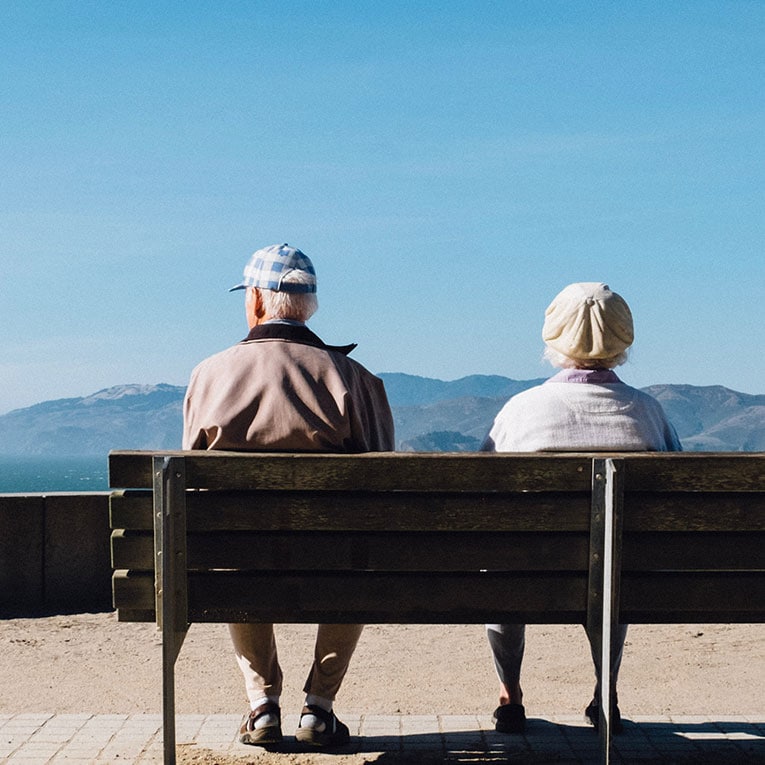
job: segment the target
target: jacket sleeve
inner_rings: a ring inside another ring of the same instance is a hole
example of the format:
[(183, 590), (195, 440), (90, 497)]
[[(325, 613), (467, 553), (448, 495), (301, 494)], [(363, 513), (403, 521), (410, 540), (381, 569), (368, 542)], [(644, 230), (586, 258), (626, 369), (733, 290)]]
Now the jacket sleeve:
[(665, 427), (665, 433), (666, 451), (683, 451), (682, 444), (672, 423), (667, 419)]
[(394, 421), (383, 382), (379, 378), (375, 378), (375, 401), (373, 412), (375, 422), (370, 434), (370, 444), (369, 451), (395, 451)]
[(354, 398), (353, 437), (355, 442), (354, 447), (358, 452), (371, 451), (375, 452), (386, 451), (395, 451), (394, 421), (383, 383), (379, 378), (370, 375), (360, 387), (360, 391)]

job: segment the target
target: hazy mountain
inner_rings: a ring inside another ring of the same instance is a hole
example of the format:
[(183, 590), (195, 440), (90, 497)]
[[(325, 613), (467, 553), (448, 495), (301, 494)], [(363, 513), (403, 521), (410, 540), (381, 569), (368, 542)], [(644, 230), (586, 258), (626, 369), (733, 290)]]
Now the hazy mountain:
[(0, 417), (0, 455), (92, 455), (105, 454), (113, 448), (139, 449), (179, 449), (182, 435), (182, 404), (185, 388), (163, 384), (155, 385), (128, 385), (112, 387), (83, 398), (57, 399), (14, 411)]
[[(455, 433), (474, 439), (480, 443), (488, 431), (495, 416), (506, 400), (506, 397), (484, 398), (466, 396), (461, 398), (451, 399), (415, 406), (400, 406), (392, 405), (396, 429), (396, 436), (399, 449), (409, 451), (429, 451), (429, 449), (414, 448), (414, 444), (417, 440), (435, 433)], [(434, 449), (434, 451), (446, 451), (446, 449)]]
[(519, 392), (542, 382), (542, 379), (526, 381), (519, 381), (496, 375), (472, 375), (452, 381), (445, 381), (400, 373), (381, 373), (377, 375), (384, 381), (389, 400), (392, 406), (406, 406), (427, 405), (442, 401), (468, 397), (501, 398), (507, 399)]
[[(183, 387), (161, 384), (116, 386), (85, 397), (48, 401), (0, 416), (0, 455), (54, 456), (103, 455), (111, 449), (177, 449), (181, 444)], [(538, 384), (539, 380), (519, 381), (499, 376), (474, 375), (450, 382), (398, 373), (382, 373), (396, 422), (397, 449), (411, 451), (473, 451), (479, 447), (496, 413), (511, 395)], [(765, 395), (742, 394), (720, 386), (656, 385), (645, 389), (659, 399), (677, 429), (686, 449), (701, 451), (765, 451)]]
[(658, 399), (674, 425), (686, 449), (700, 451), (765, 451), (765, 396), (740, 393), (721, 386), (655, 385), (644, 389)]
[(483, 440), (454, 431), (439, 431), (425, 434), (404, 441), (399, 444), (399, 451), (424, 452), (476, 452), (480, 447)]

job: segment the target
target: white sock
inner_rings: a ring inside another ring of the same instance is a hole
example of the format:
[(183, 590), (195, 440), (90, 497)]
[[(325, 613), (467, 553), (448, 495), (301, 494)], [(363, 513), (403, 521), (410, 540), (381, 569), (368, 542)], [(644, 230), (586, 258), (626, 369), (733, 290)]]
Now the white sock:
[[(326, 724), (315, 715), (311, 714), (305, 714), (301, 716), (300, 723), (300, 727), (313, 729), (319, 732), (323, 732), (326, 728)], [(332, 712), (333, 704), (332, 700), (317, 696), (312, 694), (307, 694), (305, 701), (305, 706), (317, 706), (328, 712)]]
[[(256, 721), (253, 728), (257, 729), (278, 724), (279, 720), (276, 714), (268, 713), (260, 716)], [(260, 706), (267, 703), (272, 703), (278, 706), (280, 700), (278, 696), (264, 696), (254, 701), (250, 702), (251, 710), (255, 710)]]

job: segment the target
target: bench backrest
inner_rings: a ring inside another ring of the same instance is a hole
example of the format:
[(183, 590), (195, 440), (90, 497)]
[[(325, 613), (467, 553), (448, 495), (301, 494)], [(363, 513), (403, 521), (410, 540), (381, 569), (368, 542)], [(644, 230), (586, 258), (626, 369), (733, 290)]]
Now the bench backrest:
[[(485, 622), (586, 623), (592, 602), (609, 586), (621, 622), (765, 622), (765, 454), (443, 454), (397, 453), (352, 455), (207, 452), (111, 452), (110, 485), (125, 489), (111, 496), (114, 603), (121, 620), (155, 620), (155, 566), (163, 533), (173, 549), (169, 576), (188, 585), (181, 608), (188, 621), (459, 623)], [(614, 581), (600, 569), (604, 533), (614, 540)], [(153, 500), (164, 498), (173, 515), (164, 530)], [(607, 492), (602, 487), (605, 460), (617, 467)], [(609, 501), (613, 506), (613, 529), (603, 524), (603, 511)]]

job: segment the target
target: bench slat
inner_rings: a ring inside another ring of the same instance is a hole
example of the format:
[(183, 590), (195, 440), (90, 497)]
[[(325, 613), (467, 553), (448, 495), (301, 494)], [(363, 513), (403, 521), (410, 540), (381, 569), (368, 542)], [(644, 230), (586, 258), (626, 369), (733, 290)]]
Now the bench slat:
[(731, 491), (765, 492), (765, 453), (615, 453), (447, 454), (377, 453), (357, 455), (327, 454), (261, 454), (253, 461), (251, 453), (221, 452), (158, 452), (112, 451), (109, 456), (110, 485), (115, 488), (151, 488), (152, 454), (185, 457), (189, 485), (204, 488), (338, 489), (364, 487), (372, 489), (391, 487), (421, 491), (442, 491), (445, 485), (456, 491), (482, 491), (486, 486), (505, 491), (589, 490), (589, 470), (592, 457), (618, 457), (624, 460), (626, 468), (625, 488), (627, 492), (646, 490), (708, 492)]
[[(506, 574), (405, 574), (381, 573), (359, 576), (347, 572), (335, 573), (321, 571), (310, 577), (268, 572), (241, 574), (190, 574), (189, 579), (189, 613), (192, 621), (258, 621), (284, 623), (356, 622), (373, 623), (480, 623), (502, 619), (536, 622), (554, 619), (554, 623), (583, 623), (586, 603), (587, 576), (559, 574), (510, 575)], [(116, 607), (151, 610), (154, 596), (153, 579), (150, 574), (136, 575), (117, 572), (113, 580)]]
[[(187, 556), (189, 569), (222, 568), (252, 570), (310, 570), (324, 568), (332, 570), (441, 571), (517, 570), (526, 571), (588, 569), (588, 536), (583, 533), (535, 533), (533, 544), (528, 533), (443, 533), (413, 534), (406, 532), (369, 534), (325, 532), (240, 532), (220, 534), (189, 534)], [(113, 568), (152, 570), (154, 565), (153, 537), (146, 532), (115, 531), (112, 536)]]
[(744, 622), (761, 623), (765, 621), (765, 572), (760, 570), (711, 575), (707, 572), (661, 573), (624, 573), (621, 581), (622, 593), (621, 620), (626, 623), (688, 623), (699, 622), (722, 623)]
[[(214, 501), (209, 493), (191, 491), (186, 494), (189, 530), (213, 531), (218, 529), (265, 530), (293, 527), (308, 529), (428, 529), (434, 527), (457, 530), (551, 529), (585, 530), (589, 528), (589, 498), (577, 492), (541, 493), (537, 494), (501, 493), (480, 496), (472, 494), (437, 493), (297, 492), (216, 492)], [(765, 531), (765, 494), (725, 492), (718, 494), (640, 492), (625, 495), (624, 504), (624, 531), (677, 530), (715, 531)], [(113, 493), (110, 499), (111, 528), (153, 529), (152, 495), (144, 489)], [(354, 503), (364, 503), (364, 512), (354, 508)]]
[(624, 454), (625, 464), (625, 491), (679, 491), (702, 492), (765, 492), (765, 453), (648, 453)]
[(112, 529), (138, 529), (153, 530), (153, 495), (151, 491), (143, 489), (132, 489), (112, 492), (109, 498), (110, 525)]
[(564, 456), (535, 453), (518, 460), (518, 455), (496, 454), (423, 454), (401, 453), (329, 454), (258, 454), (255, 461), (250, 453), (197, 451), (193, 452), (146, 452), (114, 451), (109, 454), (109, 482), (113, 488), (148, 488), (152, 486), (152, 455), (185, 457), (188, 486), (209, 489), (230, 489), (251, 488), (285, 490), (354, 490), (361, 486), (369, 490), (395, 489), (421, 491), (442, 491), (445, 485), (453, 491), (484, 491), (487, 484), (497, 491), (546, 491), (553, 490), (590, 491), (590, 459), (574, 454)]
[(756, 533), (746, 532), (684, 532), (662, 533), (651, 532), (635, 533), (625, 532), (623, 538), (623, 571), (706, 570), (710, 571), (765, 570), (765, 532)]
[(682, 530), (701, 531), (765, 531), (765, 494), (725, 492), (709, 494), (685, 492), (653, 492), (644, 491), (625, 494), (624, 505), (624, 531), (678, 531)]
[(154, 609), (144, 610), (125, 608), (119, 608), (117, 611), (117, 620), (121, 622), (145, 622), (152, 623), (156, 621), (156, 613)]
[[(361, 492), (199, 492), (191, 491), (186, 493), (187, 527), (189, 531), (239, 530), (243, 531), (288, 529), (354, 531), (396, 530), (495, 531), (533, 529), (584, 531), (589, 530), (589, 498), (583, 494), (566, 492), (537, 494), (501, 493), (481, 496), (470, 494), (425, 494), (406, 492), (373, 493)], [(112, 528), (153, 529), (153, 514), (150, 496), (137, 494), (119, 494), (112, 497), (111, 506)]]
[[(192, 621), (247, 621), (253, 616), (255, 621), (299, 623), (332, 622), (407, 623), (481, 623), (485, 621), (525, 621), (529, 623), (582, 623), (585, 615), (586, 577), (551, 574), (515, 575), (493, 573), (467, 575), (431, 574), (418, 576), (381, 573), (366, 577), (322, 572), (307, 578), (266, 572), (255, 574), (191, 574), (189, 580), (190, 614)], [(765, 585), (762, 572), (743, 572), (727, 575), (725, 579), (703, 573), (623, 575), (621, 619), (624, 623), (762, 623), (765, 619)], [(113, 584), (116, 608), (148, 613), (153, 609), (153, 575), (115, 572)]]
[[(560, 570), (585, 569), (587, 565), (587, 534), (569, 532), (532, 534), (527, 532), (502, 534), (478, 532), (414, 534), (406, 532), (365, 535), (352, 532), (221, 532), (189, 535), (187, 555), (189, 568), (308, 570), (320, 567), (337, 570), (359, 568), (390, 570)], [(765, 569), (765, 533), (726, 533), (680, 532), (673, 533), (624, 533), (623, 566), (625, 571), (678, 570), (744, 570)], [(147, 532), (115, 530), (112, 535), (112, 568), (154, 569), (153, 536)]]

